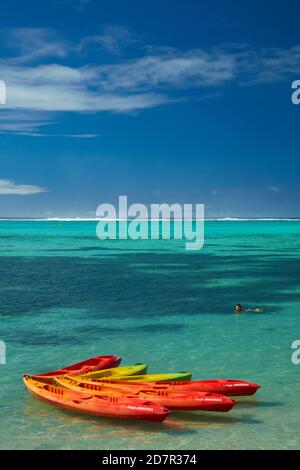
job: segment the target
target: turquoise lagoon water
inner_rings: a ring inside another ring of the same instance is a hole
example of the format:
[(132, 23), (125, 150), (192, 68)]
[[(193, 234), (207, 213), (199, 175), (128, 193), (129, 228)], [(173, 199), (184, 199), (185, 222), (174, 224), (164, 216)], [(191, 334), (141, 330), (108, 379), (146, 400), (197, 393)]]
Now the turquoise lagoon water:
[[(299, 307), (300, 281), (300, 221), (207, 221), (205, 227), (205, 247), (199, 252), (186, 252), (181, 241), (100, 241), (95, 237), (96, 222), (29, 222), (1, 221), (0, 229), (0, 339), (5, 341), (7, 349), (7, 365), (0, 365), (0, 449), (266, 449), (270, 448), (293, 449), (300, 447), (300, 367), (291, 363), (291, 343), (300, 337)], [(255, 381), (263, 386), (255, 397), (241, 399), (231, 413), (175, 412), (161, 425), (100, 419), (72, 414), (41, 403), (28, 395), (21, 381), (21, 373), (49, 370), (101, 354), (120, 354), (124, 364), (146, 361), (151, 372), (192, 371), (195, 378), (237, 378)], [(233, 305), (238, 302), (250, 306), (262, 305), (265, 310), (263, 314), (233, 314)]]

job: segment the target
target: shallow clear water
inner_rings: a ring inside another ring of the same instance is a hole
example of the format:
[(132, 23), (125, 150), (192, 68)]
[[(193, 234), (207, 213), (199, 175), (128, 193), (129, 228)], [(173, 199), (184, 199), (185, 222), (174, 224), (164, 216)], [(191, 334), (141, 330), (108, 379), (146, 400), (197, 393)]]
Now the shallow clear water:
[[(299, 284), (300, 222), (292, 221), (205, 222), (205, 248), (198, 252), (186, 252), (181, 241), (100, 241), (95, 237), (96, 222), (16, 222), (0, 222), (0, 339), (5, 341), (7, 349), (7, 365), (0, 365), (0, 449), (233, 449), (300, 448), (299, 422), (300, 418), (300, 367), (291, 363), (291, 342), (300, 338), (299, 305)], [(161, 425), (90, 418), (66, 412), (42, 403), (29, 396), (22, 384), (22, 372), (40, 372), (66, 365), (100, 354), (120, 354), (124, 364), (147, 361), (150, 372), (192, 371), (194, 378), (239, 378), (260, 383), (262, 387), (255, 397), (239, 399), (239, 404), (229, 414), (175, 412)], [(250, 306), (263, 305), (264, 313), (233, 314), (233, 305), (238, 302)]]

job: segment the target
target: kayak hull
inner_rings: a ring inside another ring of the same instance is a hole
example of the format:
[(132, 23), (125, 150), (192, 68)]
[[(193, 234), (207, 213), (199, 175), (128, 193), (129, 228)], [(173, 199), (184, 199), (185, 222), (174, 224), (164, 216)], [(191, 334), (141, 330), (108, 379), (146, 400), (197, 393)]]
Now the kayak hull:
[(225, 396), (231, 396), (235, 397), (242, 396), (250, 396), (255, 394), (261, 385), (245, 381), (237, 380), (200, 380), (196, 381), (184, 382), (174, 382), (164, 383), (168, 386), (168, 390), (187, 391), (198, 391), (216, 393), (221, 394)]
[(111, 356), (98, 356), (79, 363), (56, 370), (39, 374), (30, 375), (33, 377), (43, 377), (48, 383), (52, 383), (52, 378), (58, 376), (70, 375), (74, 376), (82, 374), (89, 373), (100, 370), (105, 369), (118, 367), (121, 362), (121, 357), (113, 355)]
[(44, 402), (69, 411), (108, 418), (117, 418), (141, 420), (155, 422), (163, 422), (170, 411), (156, 403), (136, 398), (116, 397), (111, 397), (103, 395), (95, 395), (88, 393), (70, 390), (57, 386), (42, 382), (42, 378), (37, 381), (33, 380), (28, 376), (24, 376), (23, 381), (28, 391), (36, 398)]
[(254, 383), (238, 380), (206, 380), (184, 381), (165, 381), (161, 382), (129, 381), (125, 380), (105, 380), (105, 382), (110, 384), (116, 388), (129, 391), (135, 389), (139, 389), (145, 387), (171, 391), (208, 392), (220, 394), (226, 396), (238, 397), (239, 396), (250, 396), (255, 394), (260, 387), (260, 385)]
[(152, 389), (148, 387), (132, 388), (126, 391), (117, 388), (110, 384), (106, 384), (105, 382), (99, 383), (95, 381), (81, 380), (75, 377), (66, 377), (62, 378), (56, 378), (55, 381), (58, 385), (75, 391), (79, 391), (96, 395), (102, 395), (132, 398), (138, 398), (144, 400), (149, 400), (169, 409), (182, 410), (228, 412), (234, 406), (235, 401), (227, 397), (221, 395), (208, 392), (194, 392), (184, 391), (182, 392), (157, 389)]
[(141, 382), (145, 383), (158, 382), (165, 382), (186, 381), (190, 381), (192, 377), (191, 373), (181, 372), (183, 373), (176, 373), (156, 374), (134, 375), (129, 376), (113, 377), (104, 377), (100, 379), (104, 381), (109, 380), (109, 381), (114, 380), (125, 382)]

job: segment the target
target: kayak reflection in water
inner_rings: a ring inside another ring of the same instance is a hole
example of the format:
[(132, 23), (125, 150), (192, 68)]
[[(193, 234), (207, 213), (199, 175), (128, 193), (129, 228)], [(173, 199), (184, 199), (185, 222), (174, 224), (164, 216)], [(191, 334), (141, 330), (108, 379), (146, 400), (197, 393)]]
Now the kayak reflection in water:
[(235, 309), (234, 309), (236, 313), (251, 312), (263, 312), (263, 309), (259, 307), (253, 308), (243, 308), (240, 304), (236, 304)]

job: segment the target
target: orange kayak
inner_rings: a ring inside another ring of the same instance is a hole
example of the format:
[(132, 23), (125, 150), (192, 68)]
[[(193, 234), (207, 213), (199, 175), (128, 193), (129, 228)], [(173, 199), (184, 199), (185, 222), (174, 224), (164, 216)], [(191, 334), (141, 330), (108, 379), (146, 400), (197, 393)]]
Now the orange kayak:
[(51, 383), (53, 377), (57, 376), (70, 375), (78, 375), (85, 374), (100, 370), (117, 367), (121, 361), (121, 357), (112, 355), (114, 356), (98, 356), (79, 363), (56, 370), (39, 374), (31, 375), (31, 377), (35, 378), (39, 377), (43, 377), (47, 383)]
[(109, 379), (111, 380), (105, 380), (105, 384), (109, 384), (121, 390), (126, 390), (128, 391), (142, 388), (162, 390), (173, 391), (204, 392), (208, 392), (220, 394), (227, 396), (250, 396), (255, 394), (261, 385), (241, 380), (204, 380), (164, 382), (128, 382), (121, 380), (117, 380)]
[(209, 392), (171, 391), (157, 387), (144, 387), (142, 386), (124, 389), (119, 389), (112, 384), (102, 383), (95, 380), (86, 380), (81, 378), (64, 376), (60, 378), (58, 377), (54, 379), (55, 383), (61, 386), (74, 391), (82, 391), (91, 393), (97, 396), (102, 395), (132, 398), (138, 398), (144, 400), (149, 400), (169, 409), (188, 410), (196, 410), (209, 411), (226, 412), (230, 410), (236, 402), (225, 396)]
[(110, 418), (121, 418), (142, 420), (156, 422), (163, 422), (169, 413), (168, 409), (148, 400), (142, 400), (135, 397), (131, 398), (88, 393), (70, 390), (57, 386), (42, 382), (42, 377), (38, 381), (34, 380), (26, 374), (23, 378), (24, 383), (29, 392), (35, 397), (45, 402), (70, 411)]

